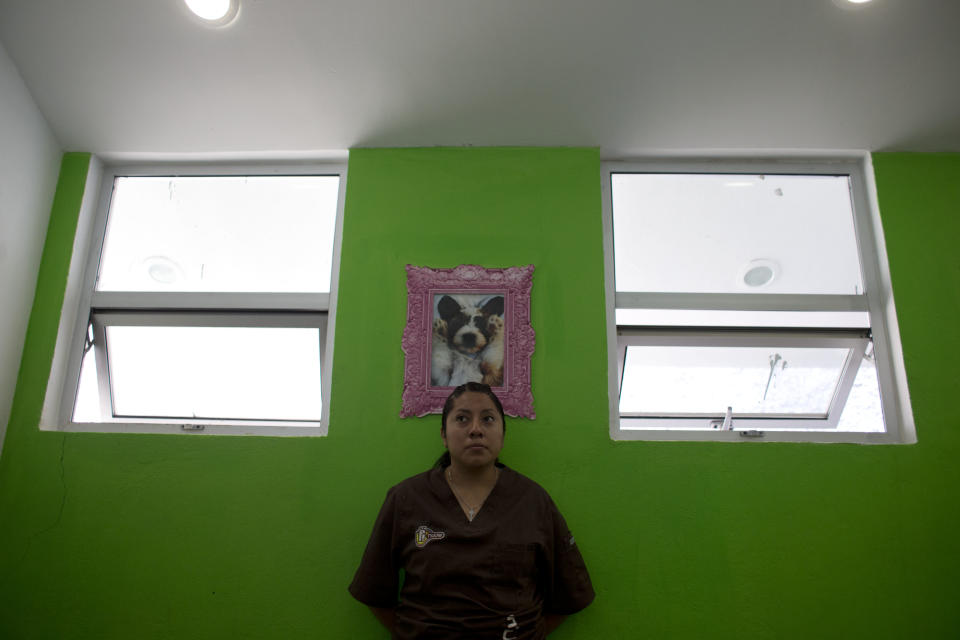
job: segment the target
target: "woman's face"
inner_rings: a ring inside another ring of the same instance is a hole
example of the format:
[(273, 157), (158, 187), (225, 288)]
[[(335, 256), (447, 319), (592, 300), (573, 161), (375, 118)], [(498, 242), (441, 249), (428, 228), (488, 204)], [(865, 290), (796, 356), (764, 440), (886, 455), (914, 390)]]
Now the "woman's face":
[(492, 400), (485, 393), (465, 392), (454, 401), (454, 405), (448, 416), (442, 439), (450, 454), (452, 463), (459, 467), (477, 468), (494, 464), (503, 445), (504, 427), (501, 417)]

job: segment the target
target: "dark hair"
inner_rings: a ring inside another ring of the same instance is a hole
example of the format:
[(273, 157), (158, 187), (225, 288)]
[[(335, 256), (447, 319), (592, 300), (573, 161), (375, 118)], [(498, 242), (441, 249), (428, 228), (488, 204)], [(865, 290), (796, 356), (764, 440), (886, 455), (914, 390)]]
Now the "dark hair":
[[(477, 382), (467, 382), (455, 388), (447, 398), (442, 409), (441, 420), (441, 434), (445, 434), (446, 428), (446, 420), (453, 408), (456, 399), (465, 393), (470, 392), (480, 393), (485, 395), (491, 399), (497, 410), (501, 418), (504, 434), (506, 429), (506, 424), (504, 411), (500, 401), (489, 385)], [(451, 461), (449, 451), (445, 451), (436, 462), (435, 466), (439, 468), (444, 468), (450, 465)]]

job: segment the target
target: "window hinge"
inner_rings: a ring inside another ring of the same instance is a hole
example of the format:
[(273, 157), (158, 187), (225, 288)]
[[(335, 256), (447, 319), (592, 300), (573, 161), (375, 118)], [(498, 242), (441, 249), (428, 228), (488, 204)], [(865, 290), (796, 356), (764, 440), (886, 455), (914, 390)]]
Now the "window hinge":
[(198, 424), (183, 424), (181, 426), (182, 430), (187, 431), (203, 431), (206, 425)]
[(749, 430), (739, 431), (741, 437), (754, 438), (761, 438), (765, 436), (765, 432), (757, 430)]

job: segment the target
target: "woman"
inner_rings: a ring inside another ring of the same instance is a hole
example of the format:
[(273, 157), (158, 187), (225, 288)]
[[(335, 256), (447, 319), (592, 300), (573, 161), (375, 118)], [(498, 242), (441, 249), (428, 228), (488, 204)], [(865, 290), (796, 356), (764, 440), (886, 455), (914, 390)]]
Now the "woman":
[[(580, 553), (562, 517), (545, 489), (497, 461), (503, 444), (505, 427), (502, 405), (488, 385), (472, 382), (457, 387), (449, 396), (442, 411), (441, 439), (447, 451), (431, 470), (403, 481), (389, 490), (349, 592), (370, 607), (395, 638), (483, 638), (514, 640), (543, 638), (567, 616), (587, 606), (595, 596)], [(400, 571), (405, 572), (401, 588)]]

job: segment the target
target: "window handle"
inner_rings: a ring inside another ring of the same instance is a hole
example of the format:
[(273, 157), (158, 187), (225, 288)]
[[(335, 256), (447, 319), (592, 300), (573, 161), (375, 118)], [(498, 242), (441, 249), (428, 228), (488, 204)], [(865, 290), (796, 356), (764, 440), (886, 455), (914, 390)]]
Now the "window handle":
[(732, 407), (728, 406), (721, 428), (723, 430), (732, 430)]
[(725, 416), (722, 421), (720, 420), (714, 420), (710, 423), (713, 429), (724, 430), (732, 430), (732, 407), (728, 406)]

